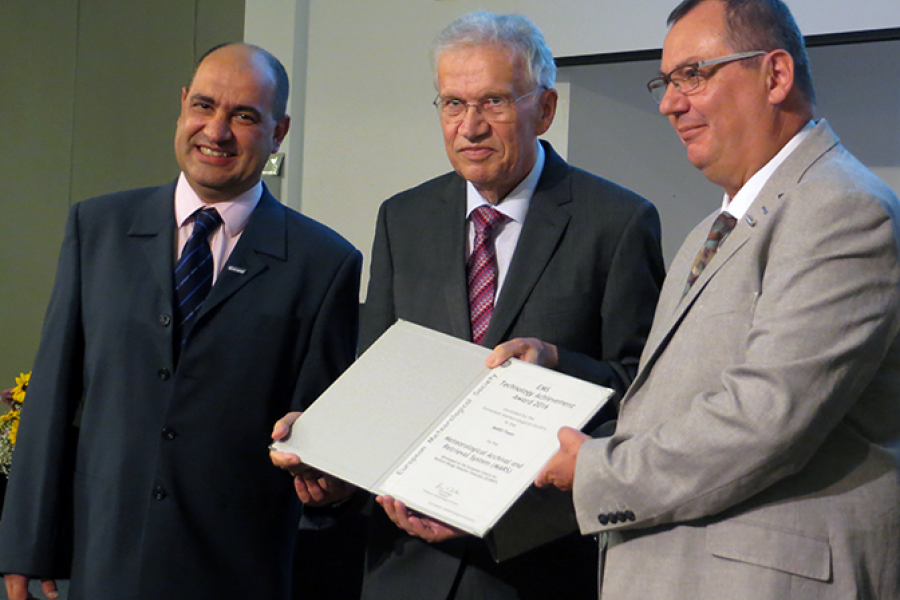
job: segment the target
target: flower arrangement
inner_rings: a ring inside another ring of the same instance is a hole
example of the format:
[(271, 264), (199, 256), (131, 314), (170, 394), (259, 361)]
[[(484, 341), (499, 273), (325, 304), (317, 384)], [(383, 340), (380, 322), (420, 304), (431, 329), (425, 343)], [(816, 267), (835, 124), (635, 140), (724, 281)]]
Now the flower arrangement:
[(0, 417), (0, 472), (8, 477), (12, 461), (12, 455), (16, 444), (21, 408), (24, 402), (28, 385), (30, 380), (31, 372), (21, 374), (16, 379), (16, 387), (2, 391), (2, 401), (9, 406), (9, 410)]

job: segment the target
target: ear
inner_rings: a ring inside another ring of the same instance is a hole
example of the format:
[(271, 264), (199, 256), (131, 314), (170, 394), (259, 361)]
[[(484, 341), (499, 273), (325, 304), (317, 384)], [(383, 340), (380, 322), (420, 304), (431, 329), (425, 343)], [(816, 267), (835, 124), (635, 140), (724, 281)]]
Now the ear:
[(279, 150), (280, 146), (288, 132), (290, 127), (290, 116), (286, 116), (276, 122), (273, 136), (274, 140), (274, 146), (272, 150), (273, 154)]
[(552, 88), (542, 92), (538, 101), (539, 105), (538, 123), (536, 129), (536, 134), (539, 136), (546, 132), (550, 127), (554, 119), (558, 100), (558, 92)]
[(771, 51), (765, 58), (766, 62), (766, 77), (769, 102), (774, 105), (780, 105), (787, 99), (794, 87), (794, 62), (792, 56), (784, 50)]

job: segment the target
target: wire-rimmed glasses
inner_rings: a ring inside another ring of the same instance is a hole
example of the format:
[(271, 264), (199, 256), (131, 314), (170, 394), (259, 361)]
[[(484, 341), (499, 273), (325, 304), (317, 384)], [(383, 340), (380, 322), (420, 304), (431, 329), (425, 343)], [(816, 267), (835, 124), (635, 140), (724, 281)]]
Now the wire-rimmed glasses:
[(529, 92), (514, 98), (510, 96), (498, 95), (492, 95), (486, 96), (474, 102), (468, 102), (452, 96), (444, 97), (438, 95), (433, 102), (442, 120), (449, 122), (462, 121), (468, 112), (469, 107), (473, 107), (486, 121), (499, 123), (512, 121), (516, 112), (515, 107), (517, 103), (526, 98), (545, 90), (545, 86), (539, 86)]
[(695, 90), (714, 74), (714, 72), (705, 72), (701, 70), (707, 67), (725, 64), (767, 54), (768, 52), (759, 50), (742, 52), (719, 57), (677, 67), (668, 73), (651, 79), (647, 84), (647, 88), (657, 103), (661, 102), (670, 84), (674, 85), (675, 89), (685, 95)]

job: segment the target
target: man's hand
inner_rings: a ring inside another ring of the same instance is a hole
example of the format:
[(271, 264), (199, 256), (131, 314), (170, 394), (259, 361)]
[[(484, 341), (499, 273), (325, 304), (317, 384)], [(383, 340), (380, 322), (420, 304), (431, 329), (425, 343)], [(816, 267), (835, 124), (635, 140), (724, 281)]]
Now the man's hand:
[(575, 468), (578, 453), (582, 444), (591, 438), (577, 430), (569, 427), (563, 427), (558, 432), (558, 437), (560, 444), (560, 450), (551, 458), (538, 475), (535, 481), (536, 486), (541, 487), (552, 485), (564, 491), (568, 491), (573, 488)]
[[(270, 450), (270, 459), (274, 465), (287, 471), (294, 476), (294, 486), (299, 498), (305, 505), (313, 507), (326, 506), (347, 498), (357, 489), (353, 485), (324, 473), (302, 462), (300, 458), (294, 454)], [(293, 424), (302, 413), (298, 412), (290, 412), (277, 421), (273, 428), (272, 437), (273, 441), (284, 439), (289, 433)]]
[(376, 501), (381, 505), (392, 522), (411, 535), (418, 537), (430, 543), (443, 541), (468, 535), (465, 532), (426, 516), (412, 512), (400, 501), (388, 496), (377, 496)]
[[(29, 596), (28, 590), (29, 578), (23, 575), (11, 574), (4, 575), (4, 582), (9, 600), (26, 600)], [(47, 579), (42, 580), (42, 591), (45, 597), (49, 600), (55, 600), (58, 596), (58, 589), (55, 580)]]
[[(294, 454), (270, 450), (270, 459), (274, 465), (288, 471), (295, 476), (301, 475), (304, 470), (311, 469), (307, 465), (303, 464), (299, 457)], [(293, 424), (302, 414), (301, 412), (290, 412), (276, 422), (271, 435), (274, 442), (287, 438)]]
[(306, 506), (315, 507), (327, 506), (350, 497), (357, 488), (351, 484), (312, 468), (307, 467), (301, 474), (294, 477), (294, 486), (299, 498)]
[(492, 368), (499, 366), (512, 357), (517, 358), (526, 362), (549, 368), (555, 368), (558, 363), (558, 351), (555, 345), (543, 342), (535, 338), (515, 338), (497, 346), (496, 346), (485, 362), (487, 367)]

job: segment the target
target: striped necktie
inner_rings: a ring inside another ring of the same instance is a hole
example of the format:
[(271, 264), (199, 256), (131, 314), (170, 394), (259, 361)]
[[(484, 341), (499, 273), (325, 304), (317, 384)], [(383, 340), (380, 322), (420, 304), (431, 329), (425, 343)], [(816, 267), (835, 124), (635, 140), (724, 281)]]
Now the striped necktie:
[(496, 225), (504, 220), (505, 216), (494, 208), (487, 206), (480, 206), (473, 211), (471, 218), (475, 228), (475, 236), (472, 253), (468, 262), (468, 286), (472, 339), (476, 344), (480, 344), (488, 328), (493, 311), (497, 274), (497, 267), (493, 237), (493, 230)]
[(174, 272), (175, 296), (176, 337), (179, 350), (184, 344), (201, 306), (212, 286), (214, 265), (208, 239), (211, 234), (221, 223), (221, 217), (214, 208), (198, 209), (194, 214), (194, 226), (192, 234), (185, 245)]

